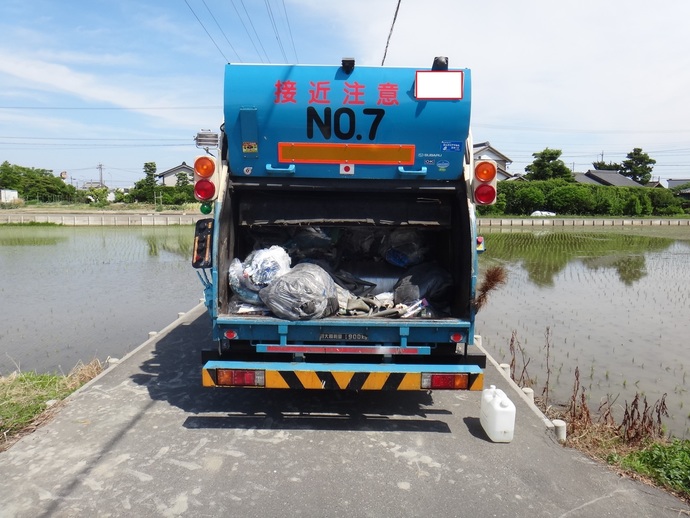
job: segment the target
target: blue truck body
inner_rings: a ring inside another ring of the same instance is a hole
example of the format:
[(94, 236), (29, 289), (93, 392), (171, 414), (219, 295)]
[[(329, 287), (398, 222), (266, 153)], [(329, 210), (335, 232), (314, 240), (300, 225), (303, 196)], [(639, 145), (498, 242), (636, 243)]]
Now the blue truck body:
[[(217, 192), (207, 206), (211, 213), (197, 224), (194, 263), (199, 269), (217, 350), (203, 352), (203, 385), (266, 388), (377, 390), (482, 389), (485, 356), (473, 346), (475, 335), (474, 297), (481, 240), (477, 236), (471, 185), (474, 165), (470, 130), (471, 74), (467, 69), (364, 67), (345, 60), (338, 66), (227, 64), (225, 71), (224, 118), (217, 149), (206, 149), (218, 168), (213, 177)], [(293, 266), (314, 251), (295, 250), (296, 233), (314, 231), (333, 240), (317, 257), (337, 261), (336, 267), (373, 287), (372, 294), (393, 289), (414, 262), (391, 264), (375, 253), (393, 232), (410, 232), (426, 255), (419, 262), (444, 269), (452, 284), (445, 307), (404, 318), (400, 311), (391, 319), (372, 313), (351, 315), (341, 312), (314, 319), (284, 319), (260, 310), (241, 313), (233, 302), (237, 295), (227, 281), (231, 261), (245, 258), (260, 248), (278, 244), (290, 252)], [(367, 253), (355, 252), (363, 242), (379, 243)]]

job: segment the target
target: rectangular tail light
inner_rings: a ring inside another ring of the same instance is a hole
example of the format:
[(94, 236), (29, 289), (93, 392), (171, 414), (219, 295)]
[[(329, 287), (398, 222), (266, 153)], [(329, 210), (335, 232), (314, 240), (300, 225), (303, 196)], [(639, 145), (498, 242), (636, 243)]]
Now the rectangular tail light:
[(440, 374), (428, 373), (422, 373), (421, 378), (421, 388), (433, 390), (460, 390), (467, 389), (469, 385), (469, 375), (466, 373), (456, 374), (438, 373)]
[(261, 370), (229, 369), (217, 369), (217, 384), (220, 386), (228, 386), (261, 387), (265, 386), (265, 371)]

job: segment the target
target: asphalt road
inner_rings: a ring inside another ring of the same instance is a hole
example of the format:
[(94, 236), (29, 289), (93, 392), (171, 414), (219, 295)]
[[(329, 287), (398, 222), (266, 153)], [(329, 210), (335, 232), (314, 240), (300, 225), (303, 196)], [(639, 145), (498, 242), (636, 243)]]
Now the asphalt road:
[(200, 385), (199, 350), (211, 346), (209, 320), (200, 306), (177, 321), (76, 393), (48, 424), (0, 454), (0, 517), (162, 516), (255, 517), (303, 516), (316, 517), (606, 517), (676, 517), (690, 512), (688, 505), (664, 492), (620, 476), (576, 451), (560, 446), (541, 418), (521, 399), (498, 370), (488, 367), (486, 385), (494, 384), (506, 391), (517, 406), (515, 437), (510, 444), (491, 443), (479, 424), (480, 393), (457, 392), (352, 394), (253, 390), (204, 389)]

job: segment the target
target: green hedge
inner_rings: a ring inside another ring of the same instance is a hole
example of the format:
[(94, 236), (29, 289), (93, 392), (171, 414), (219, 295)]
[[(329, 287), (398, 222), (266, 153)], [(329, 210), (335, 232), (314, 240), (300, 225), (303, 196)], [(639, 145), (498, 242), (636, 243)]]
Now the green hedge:
[(572, 183), (561, 180), (549, 180), (545, 181), (503, 181), (498, 183), (498, 201), (494, 206), (479, 207), (478, 211), (480, 215), (528, 215), (537, 210), (553, 212), (560, 215), (601, 216), (672, 216), (684, 214), (682, 200), (671, 191), (661, 188), (633, 187), (615, 187)]

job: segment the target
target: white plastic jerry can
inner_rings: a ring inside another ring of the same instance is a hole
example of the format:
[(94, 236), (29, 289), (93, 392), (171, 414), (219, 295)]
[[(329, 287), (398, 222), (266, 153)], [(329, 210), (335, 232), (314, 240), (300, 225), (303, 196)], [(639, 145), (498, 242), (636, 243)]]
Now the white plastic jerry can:
[(513, 439), (515, 422), (516, 409), (514, 404), (501, 389), (497, 389), (495, 385), (491, 385), (488, 389), (484, 389), (482, 393), (480, 412), (480, 423), (492, 442), (509, 442)]

